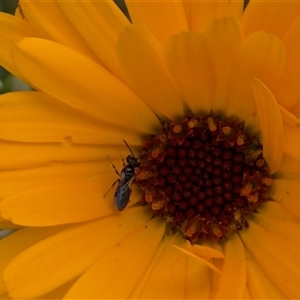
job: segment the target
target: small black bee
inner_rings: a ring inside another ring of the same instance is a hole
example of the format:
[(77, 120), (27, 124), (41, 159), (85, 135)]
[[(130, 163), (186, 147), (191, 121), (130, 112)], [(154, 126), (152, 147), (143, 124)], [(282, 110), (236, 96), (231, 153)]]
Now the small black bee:
[(134, 178), (136, 170), (140, 165), (139, 159), (135, 157), (131, 149), (125, 140), (123, 140), (125, 144), (131, 153), (131, 155), (128, 155), (126, 159), (127, 164), (125, 166), (125, 163), (123, 159), (123, 168), (121, 171), (121, 175), (118, 171), (115, 166), (111, 161), (111, 163), (115, 171), (120, 178), (115, 181), (110, 188), (105, 194), (104, 197), (105, 197), (109, 190), (118, 182), (118, 186), (115, 192), (114, 197), (114, 203), (116, 207), (119, 211), (121, 211), (125, 209), (129, 201), (132, 192), (131, 187), (132, 182)]

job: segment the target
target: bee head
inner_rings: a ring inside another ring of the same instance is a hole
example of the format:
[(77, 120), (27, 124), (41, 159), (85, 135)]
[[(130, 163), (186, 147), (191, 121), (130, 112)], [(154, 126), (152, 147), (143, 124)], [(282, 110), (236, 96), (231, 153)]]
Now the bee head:
[(128, 155), (126, 159), (127, 163), (133, 167), (137, 167), (141, 164), (140, 163), (137, 158), (132, 155)]

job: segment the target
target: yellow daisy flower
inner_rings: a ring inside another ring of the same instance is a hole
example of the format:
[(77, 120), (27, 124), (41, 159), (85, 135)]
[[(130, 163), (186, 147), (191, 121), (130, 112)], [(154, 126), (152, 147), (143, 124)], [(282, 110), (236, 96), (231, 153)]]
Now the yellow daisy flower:
[(131, 21), (126, 18), (113, 1), (61, 1), (21, 0), (15, 17), (0, 13), (0, 64), (36, 89), (36, 91), (8, 93), (0, 97), (0, 227), (18, 229), (0, 241), (0, 290), (3, 299), (300, 299), (298, 284), (300, 276), (300, 207), (298, 203), (300, 170), (299, 94), (300, 62), (299, 58), (300, 2), (280, 2), (251, 0), (246, 9), (242, 0), (187, 1), (167, 1), (131, 0), (126, 2)]

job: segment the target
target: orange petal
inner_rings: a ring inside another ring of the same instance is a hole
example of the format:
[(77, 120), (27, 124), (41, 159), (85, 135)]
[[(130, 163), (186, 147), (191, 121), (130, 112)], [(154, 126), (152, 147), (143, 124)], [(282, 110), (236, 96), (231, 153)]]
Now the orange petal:
[(101, 188), (102, 181), (96, 181), (85, 183), (79, 182), (34, 189), (16, 194), (2, 200), (0, 204), (0, 212), (2, 216), (14, 223), (27, 226), (53, 226), (53, 225), (87, 221), (114, 213), (112, 200), (108, 199), (104, 200), (103, 196), (109, 187), (109, 183)]
[[(74, 226), (44, 240), (30, 247), (19, 255), (9, 264), (4, 273), (4, 280), (10, 295), (16, 298), (39, 298), (39, 296), (58, 287), (68, 281), (84, 273), (99, 257), (103, 257), (104, 262), (110, 266), (110, 268), (104, 268), (105, 264), (101, 263), (103, 276), (98, 273), (90, 283), (92, 287), (90, 290), (92, 294), (108, 276), (111, 269), (111, 264), (118, 266), (117, 258), (110, 249), (120, 250), (120, 254), (124, 259), (127, 264), (133, 260), (128, 260), (129, 255), (123, 251), (123, 244), (118, 248), (118, 243), (132, 232), (131, 236), (133, 241), (126, 244), (132, 252), (132, 243), (136, 242), (138, 248), (145, 245), (145, 251), (140, 253), (142, 257), (147, 251), (149, 240), (147, 228), (144, 227), (147, 221), (151, 218), (151, 214), (147, 213), (144, 208), (139, 207), (132, 209), (128, 209), (121, 214), (117, 214), (91, 222)], [(160, 235), (158, 241), (162, 238), (161, 227), (153, 227), (149, 224), (148, 226), (154, 234)], [(146, 241), (142, 243), (136, 237), (135, 228), (141, 228), (142, 236)], [(125, 269), (116, 269), (117, 273), (121, 270), (130, 272), (133, 270), (127, 266)], [(156, 223), (158, 219), (155, 219), (151, 224)], [(80, 298), (79, 294), (72, 299)], [(124, 276), (125, 280), (132, 276)], [(87, 298), (88, 294), (83, 295)], [(86, 293), (90, 293), (86, 289)]]
[(269, 32), (276, 36), (281, 37), (287, 29), (293, 22), (299, 14), (300, 10), (300, 3), (297, 1), (285, 1), (263, 0), (251, 0), (242, 16), (241, 20), (244, 30), (245, 34), (248, 35), (256, 31), (263, 30), (266, 32)]
[(224, 258), (224, 254), (221, 252), (210, 247), (201, 245), (196, 245), (196, 244), (192, 246), (191, 249), (194, 254), (201, 257), (214, 258)]
[[(222, 266), (221, 273), (217, 278), (216, 285), (215, 285), (210, 298), (221, 299), (241, 299), (244, 293), (246, 285), (246, 260), (244, 251), (244, 247), (240, 239), (236, 233), (233, 233), (228, 241), (224, 244), (224, 250), (225, 258)], [(233, 289), (232, 282), (235, 282)]]
[[(23, 228), (16, 231), (5, 238), (0, 240), (0, 249), (1, 247), (0, 256), (0, 271), (3, 275), (3, 273), (9, 263), (17, 256), (28, 248), (37, 243), (59, 232), (64, 229), (68, 228), (71, 225), (64, 225), (62, 226), (49, 227), (39, 228)], [(2, 276), (0, 278), (0, 294), (5, 293), (6, 289)]]
[(62, 10), (59, 6), (56, 0), (52, 1), (42, 0), (30, 0), (32, 1), (21, 0), (20, 3), (22, 11), (26, 18), (29, 22), (44, 38), (55, 41), (74, 50), (91, 59), (97, 60), (96, 56), (91, 50), (84, 40), (73, 26), (66, 17), (66, 16)]
[[(102, 176), (106, 177), (107, 190), (110, 186), (118, 177), (107, 159), (101, 162), (59, 163), (46, 164), (40, 167), (30, 168), (24, 168), (11, 170), (7, 170), (0, 172), (0, 198), (3, 199), (22, 192), (38, 188), (54, 186), (54, 185), (69, 184), (78, 182), (99, 180), (101, 176), (100, 173), (105, 173)], [(119, 157), (115, 160), (113, 160), (116, 165), (117, 169), (121, 170), (122, 163)], [(113, 194), (109, 195), (112, 199)], [(103, 183), (104, 188), (105, 190), (105, 183)], [(115, 155), (118, 155), (117, 150)]]
[(285, 109), (282, 105), (279, 104), (279, 108), (282, 116), (283, 121), (288, 125), (295, 127), (300, 125), (300, 121), (298, 116), (297, 118), (297, 109), (295, 106), (290, 110)]
[(55, 289), (49, 292), (38, 297), (38, 300), (42, 300), (57, 299), (64, 299), (64, 297), (70, 289), (78, 279), (78, 277), (77, 277), (73, 279)]
[[(297, 217), (291, 212), (283, 207), (280, 202), (274, 201), (267, 201), (269, 202), (263, 204), (256, 208), (259, 213), (259, 215), (277, 220), (284, 222), (298, 223), (299, 222), (299, 218)], [(271, 195), (275, 192), (270, 192), (270, 197)]]
[(235, 61), (233, 65), (229, 82), (228, 93), (229, 102), (227, 115), (239, 117), (240, 120), (244, 120), (248, 117), (253, 115), (256, 109), (256, 107), (252, 87), (252, 81), (254, 77), (262, 81), (271, 89), (276, 85), (283, 69), (285, 55), (284, 46), (278, 38), (264, 32), (255, 32), (246, 38), (237, 54)]
[[(113, 204), (114, 193), (117, 186), (116, 184), (111, 190), (112, 185), (119, 178), (107, 160), (99, 163), (73, 164), (60, 165), (34, 169), (5, 172), (3, 174), (5, 181), (3, 195), (7, 195), (0, 203), (0, 212), (3, 218), (7, 219), (14, 223), (19, 224), (33, 226), (47, 226), (67, 223), (80, 222), (89, 220), (117, 212)], [(140, 200), (140, 193), (134, 189), (130, 199), (130, 204), (134, 204)], [(17, 179), (14, 186), (10, 180)], [(104, 195), (108, 192), (107, 196), (104, 200)], [(25, 174), (29, 177), (24, 179)], [(36, 178), (40, 176), (45, 179)]]
[(182, 117), (183, 113), (183, 107), (179, 93), (173, 83), (162, 61), (162, 47), (154, 37), (149, 32), (142, 28), (137, 26), (132, 25), (127, 27), (125, 31), (120, 34), (117, 46), (117, 54), (121, 65), (128, 79), (136, 92), (155, 113), (159, 116), (165, 116), (171, 119)]
[(27, 143), (9, 142), (0, 140), (0, 169), (9, 169), (34, 167), (44, 165), (53, 162), (65, 162), (63, 163), (81, 161), (85, 162), (92, 161), (107, 160), (107, 155), (117, 156), (117, 148), (97, 145), (77, 145), (73, 143), (71, 139), (67, 137), (65, 143)]
[[(300, 245), (300, 235), (294, 233), (299, 232), (300, 232), (300, 226), (299, 219), (294, 223), (290, 222), (287, 220), (281, 220), (275, 219), (265, 216), (262, 214), (256, 214), (252, 221), (261, 227), (265, 230), (271, 232), (281, 238), (287, 241), (293, 245), (293, 248), (299, 249)], [(284, 216), (284, 211), (283, 214)]]
[(276, 174), (276, 178), (283, 179), (300, 179), (300, 162), (298, 158), (295, 158), (289, 155), (284, 153), (283, 157), (282, 162), (278, 171)]
[(198, 264), (200, 263), (195, 263), (194, 259), (190, 257), (186, 257), (186, 278), (185, 294), (184, 299), (209, 299), (209, 295), (211, 291), (212, 287), (211, 276), (211, 271), (204, 265)]
[(243, 11), (244, 1), (242, 0), (230, 1), (232, 0), (209, 0), (211, 1), (203, 0), (196, 1), (182, 1), (186, 12), (188, 25), (190, 30), (194, 30), (197, 31), (201, 30), (203, 25), (208, 21), (212, 19), (227, 17), (232, 17), (238, 19), (242, 16)]
[(260, 124), (262, 136), (263, 150), (263, 155), (268, 165), (270, 174), (274, 174), (279, 168), (282, 160), (283, 150), (283, 134), (281, 114), (276, 100), (266, 86), (258, 79), (253, 79), (253, 88), (257, 110), (257, 112)]
[(300, 267), (300, 255), (297, 247), (279, 236), (256, 224), (249, 218), (249, 229), (242, 229), (239, 233), (243, 242), (259, 265), (271, 281), (287, 296), (292, 299), (300, 299), (299, 289)]
[(158, 219), (154, 218), (141, 226), (123, 239), (115, 242), (98, 260), (89, 270), (84, 273), (65, 297), (67, 299), (77, 299), (81, 298), (90, 299), (127, 299), (140, 280), (150, 264), (161, 242), (165, 229), (165, 224)]
[(128, 129), (101, 122), (94, 118), (88, 116), (68, 106), (46, 94), (41, 92), (15, 92), (2, 95), (0, 102), (0, 136), (2, 139), (27, 142), (64, 142), (67, 137), (76, 143), (93, 144), (121, 144), (124, 138), (130, 145), (135, 141), (140, 141), (140, 134)]
[[(280, 104), (286, 108), (291, 108), (299, 102), (299, 98), (300, 90), (297, 78), (299, 78), (300, 74), (300, 60), (299, 56), (300, 46), (300, 42), (298, 38), (299, 34), (300, 26), (300, 17), (298, 16), (294, 23), (290, 27), (284, 35), (282, 39), (286, 50), (286, 59), (282, 75), (276, 86), (275, 85), (274, 93)], [(299, 8), (300, 4), (297, 2), (298, 8), (295, 12), (299, 15)], [(284, 17), (282, 10), (279, 14)], [(281, 22), (274, 23), (281, 26)], [(290, 6), (295, 5), (295, 3), (290, 3)]]
[(213, 58), (215, 62), (216, 71), (215, 72), (215, 97), (213, 105), (213, 111), (217, 114), (224, 114), (224, 110), (226, 109), (227, 96), (228, 82), (234, 59), (242, 41), (242, 30), (239, 22), (232, 18), (224, 18), (220, 19), (216, 19), (212, 20), (206, 24), (203, 30), (204, 35), (207, 36), (212, 49)]
[(18, 69), (12, 57), (12, 48), (14, 47), (14, 43), (20, 41), (23, 37), (27, 36), (38, 37), (39, 35), (31, 25), (21, 19), (12, 16), (4, 13), (0, 13), (0, 28), (2, 29), (0, 32), (0, 65), (2, 66), (11, 73), (23, 80), (26, 80)]
[(210, 275), (207, 267), (195, 259), (179, 252), (177, 246), (175, 249), (174, 245), (181, 247), (184, 245), (183, 238), (179, 235), (174, 236), (168, 236), (162, 241), (150, 266), (140, 282), (130, 297), (132, 299), (202, 299), (208, 298), (211, 287)]
[(298, 160), (300, 160), (300, 126), (291, 126), (285, 123), (283, 123), (283, 148), (285, 153), (290, 156)]
[[(33, 38), (26, 38), (17, 44), (14, 54), (14, 58), (18, 66), (26, 78), (29, 78), (32, 83), (41, 90), (69, 105), (76, 109), (105, 122), (133, 129), (138, 127), (147, 132), (152, 132), (154, 127), (160, 124), (155, 116), (145, 104), (124, 84), (102, 67), (86, 57), (68, 48), (50, 41)], [(52, 62), (55, 57), (55, 63)]]
[(289, 299), (270, 279), (263, 271), (257, 263), (249, 251), (246, 251), (247, 263), (247, 285), (249, 288), (252, 297), (249, 299)]
[(201, 112), (207, 114), (211, 111), (214, 94), (215, 81), (214, 62), (211, 54), (211, 50), (207, 40), (202, 34), (194, 32), (190, 32), (188, 33), (180, 33), (182, 34), (170, 38), (165, 45), (164, 50), (164, 58), (167, 66), (180, 90), (184, 100), (186, 100), (188, 105), (195, 116)]
[[(71, 22), (78, 32), (97, 56), (105, 67), (112, 73), (121, 79), (124, 77), (120, 69), (119, 63), (118, 63), (115, 51), (118, 34), (125, 29), (125, 28), (129, 23), (129, 21), (122, 12), (112, 0), (108, 1), (74, 1), (70, 2), (62, 1), (56, 1), (64, 13)], [(99, 46), (99, 41), (101, 41), (101, 46)]]
[[(0, 169), (8, 169), (25, 168), (41, 166), (51, 163), (63, 163), (105, 161), (104, 165), (98, 170), (100, 171), (113, 170), (109, 163), (107, 156), (120, 168), (121, 159), (118, 151), (121, 151), (123, 157), (127, 157), (129, 154), (129, 150), (121, 141), (119, 145), (114, 146), (98, 145), (87, 145), (75, 144), (69, 139), (67, 137), (65, 143), (17, 143), (2, 141), (0, 139)], [(131, 148), (134, 150), (133, 145), (130, 144)], [(134, 151), (137, 157), (138, 151)], [(141, 146), (139, 142), (137, 146)]]
[(289, 124), (291, 123), (287, 121), (288, 124), (291, 125), (295, 126), (295, 125), (299, 126), (300, 122), (300, 117), (299, 119), (300, 113), (300, 101), (297, 101), (295, 105), (291, 108), (290, 107), (287, 111), (291, 113), (292, 114), (292, 118), (294, 122), (295, 123)]
[(187, 25), (186, 21), (185, 14), (181, 1), (167, 0), (168, 1), (144, 0), (134, 0), (132, 1), (127, 1), (126, 4), (128, 8), (131, 19), (134, 24), (140, 25), (146, 28), (154, 34), (157, 39), (162, 43), (168, 39), (171, 35), (180, 33), (182, 31), (187, 31)]
[(243, 297), (242, 299), (247, 300), (252, 300), (253, 298), (252, 297), (249, 289), (248, 286), (246, 286)]
[(178, 247), (174, 245), (175, 248), (180, 251), (186, 255), (195, 259), (199, 262), (205, 265), (215, 272), (218, 273), (220, 273), (220, 270), (209, 260), (211, 259), (206, 259), (200, 256), (196, 255), (192, 252), (186, 249), (179, 247)]
[(270, 193), (270, 197), (281, 204), (282, 206), (298, 217), (300, 217), (300, 206), (297, 199), (299, 199), (300, 193), (300, 191), (299, 180), (281, 179), (279, 180), (275, 180), (272, 185), (272, 192)]

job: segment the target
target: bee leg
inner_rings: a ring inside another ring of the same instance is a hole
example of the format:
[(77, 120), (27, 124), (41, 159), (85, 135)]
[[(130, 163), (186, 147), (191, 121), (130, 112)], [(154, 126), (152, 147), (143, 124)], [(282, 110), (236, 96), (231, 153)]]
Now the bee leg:
[[(117, 175), (120, 177), (120, 175), (116, 167), (111, 161), (108, 155), (107, 156), (107, 157), (109, 161), (114, 169)], [(124, 160), (123, 163), (124, 165)]]
[(120, 181), (117, 179), (118, 180), (114, 181), (110, 188), (109, 188), (103, 196), (104, 199), (105, 197), (109, 191), (113, 188), (116, 183)]
[(121, 154), (119, 150), (118, 151), (120, 156), (123, 163), (123, 167), (125, 167), (126, 163), (125, 165), (125, 161)]

